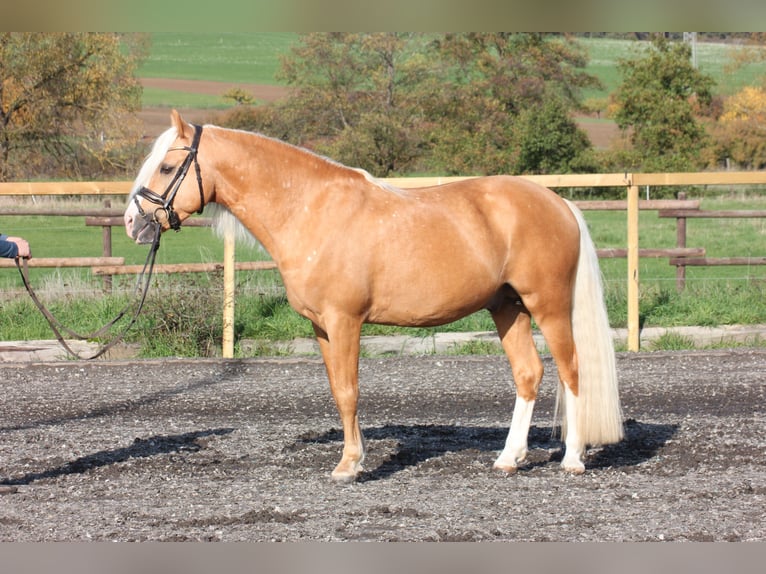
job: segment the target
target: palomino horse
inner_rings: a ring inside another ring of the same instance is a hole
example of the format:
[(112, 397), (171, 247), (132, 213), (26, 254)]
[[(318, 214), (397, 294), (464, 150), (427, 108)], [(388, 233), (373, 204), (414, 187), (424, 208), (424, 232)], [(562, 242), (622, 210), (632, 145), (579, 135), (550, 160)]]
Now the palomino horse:
[[(125, 216), (126, 233), (138, 243), (152, 242), (156, 227), (178, 229), (185, 219), (212, 201), (222, 207), (224, 217), (234, 216), (264, 246), (279, 268), (291, 306), (313, 324), (344, 431), (342, 459), (331, 474), (336, 481), (353, 481), (362, 470), (365, 448), (357, 412), (360, 333), (363, 322), (407, 326), (433, 326), (448, 323), (484, 308), (490, 311), (512, 369), (517, 392), (509, 434), (494, 467), (511, 474), (526, 457), (529, 427), (543, 368), (532, 337), (532, 320), (537, 321), (559, 373), (557, 411), (561, 414), (565, 451), (562, 468), (573, 473), (583, 473), (585, 446), (618, 442), (623, 434), (613, 347), (604, 301), (597, 257), (580, 210), (548, 189), (520, 178), (502, 176), (477, 178), (429, 188), (404, 190), (389, 186), (360, 170), (352, 169), (289, 144), (257, 134), (211, 126), (191, 126), (175, 111), (171, 112), (172, 127), (158, 138), (135, 182)], [(185, 177), (193, 164), (195, 177)]]

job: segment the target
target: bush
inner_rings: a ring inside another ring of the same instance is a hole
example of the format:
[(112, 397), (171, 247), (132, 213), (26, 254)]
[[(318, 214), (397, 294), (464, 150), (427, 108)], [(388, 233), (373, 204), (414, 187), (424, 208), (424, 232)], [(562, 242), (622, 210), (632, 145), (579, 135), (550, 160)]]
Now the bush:
[(527, 108), (520, 115), (517, 128), (518, 148), (518, 162), (515, 168), (516, 173), (542, 174), (559, 173), (570, 173), (574, 171), (590, 171), (596, 166), (583, 161), (583, 154), (592, 147), (587, 136), (571, 118), (564, 105), (556, 99), (548, 99), (539, 106)]
[(720, 165), (728, 160), (745, 169), (763, 169), (766, 165), (766, 129), (764, 125), (766, 118), (766, 90), (759, 87), (747, 87), (724, 101), (722, 114), (710, 128), (715, 143), (712, 147), (710, 163), (714, 165)]
[(188, 274), (161, 278), (150, 290), (137, 327), (133, 331), (132, 338), (142, 343), (141, 356), (163, 356), (208, 357), (218, 355), (223, 333), (223, 320), (221, 311), (223, 286), (221, 274), (212, 274), (204, 276)]

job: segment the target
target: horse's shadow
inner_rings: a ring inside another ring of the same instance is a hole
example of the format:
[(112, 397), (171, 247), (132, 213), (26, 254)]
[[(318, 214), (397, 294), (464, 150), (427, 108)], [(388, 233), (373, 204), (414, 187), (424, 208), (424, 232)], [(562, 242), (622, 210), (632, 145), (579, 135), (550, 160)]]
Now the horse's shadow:
[(234, 428), (219, 428), (174, 435), (157, 435), (144, 439), (136, 438), (130, 446), (115, 449), (105, 450), (81, 457), (54, 468), (37, 472), (32, 472), (17, 478), (12, 478), (0, 481), (0, 485), (14, 486), (19, 485), (27, 485), (40, 480), (75, 474), (82, 474), (92, 469), (111, 465), (132, 459), (147, 458), (157, 455), (184, 452), (197, 452), (204, 447), (197, 441), (206, 437), (226, 435), (234, 431)]
[[(374, 441), (395, 441), (397, 449), (385, 457), (373, 468), (368, 468), (359, 478), (360, 482), (384, 479), (400, 471), (417, 466), (427, 461), (444, 457), (451, 453), (470, 451), (474, 453), (491, 453), (493, 457), (503, 449), (508, 430), (504, 427), (477, 427), (429, 424), (425, 425), (388, 425), (364, 429), (364, 435), (370, 444)], [(645, 423), (630, 419), (624, 423), (625, 436), (621, 442), (594, 450), (587, 456), (586, 467), (590, 469), (632, 467), (651, 459), (677, 433), (678, 425)], [(560, 462), (563, 457), (563, 445), (550, 426), (539, 427), (532, 425), (528, 436), (529, 458), (520, 468), (522, 472), (545, 466), (553, 462)], [(342, 443), (343, 437), (341, 430), (333, 429), (320, 435), (301, 438), (292, 446), (303, 444)]]
[[(365, 429), (364, 434), (369, 441), (395, 442), (394, 452), (378, 457), (377, 466), (366, 471), (359, 478), (360, 482), (384, 479), (408, 468), (413, 468), (427, 461), (445, 460), (450, 453), (495, 454), (503, 448), (507, 432), (506, 428), (492, 427), (429, 424), (425, 425), (388, 425)], [(5, 486), (28, 485), (40, 480), (87, 472), (92, 469), (127, 461), (164, 454), (200, 451), (204, 446), (197, 441), (206, 437), (227, 435), (233, 432), (234, 428), (217, 428), (174, 435), (158, 435), (143, 439), (136, 439), (130, 446), (102, 451), (81, 457), (54, 468), (0, 481)], [(644, 423), (629, 419), (625, 424), (625, 438), (619, 443), (598, 449), (587, 458), (586, 465), (589, 469), (631, 467), (651, 459), (677, 432), (679, 425)], [(552, 432), (552, 428), (531, 426), (529, 436), (530, 458), (519, 470), (523, 472), (560, 461), (563, 455), (562, 445)], [(302, 450), (311, 445), (324, 444), (341, 445), (342, 432), (334, 429), (324, 433), (300, 438), (287, 448)]]

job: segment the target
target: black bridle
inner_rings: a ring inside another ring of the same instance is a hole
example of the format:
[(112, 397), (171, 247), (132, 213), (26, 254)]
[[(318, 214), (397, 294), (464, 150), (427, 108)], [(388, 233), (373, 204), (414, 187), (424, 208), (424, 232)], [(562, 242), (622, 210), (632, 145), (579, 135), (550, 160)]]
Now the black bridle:
[(173, 208), (173, 203), (180, 187), (185, 178), (192, 163), (194, 164), (200, 197), (200, 206), (196, 213), (202, 213), (205, 203), (200, 168), (197, 157), (198, 148), (202, 132), (202, 126), (194, 125), (194, 134), (191, 145), (168, 149), (168, 151), (185, 150), (188, 154), (184, 161), (179, 167), (175, 174), (162, 195), (160, 195), (146, 187), (141, 187), (136, 193), (134, 200), (141, 216), (149, 220), (149, 218), (141, 206), (139, 197), (159, 206), (154, 211), (151, 218), (152, 222), (161, 223), (157, 217), (158, 212), (163, 212), (170, 228), (176, 231), (180, 230), (181, 222), (179, 217)]

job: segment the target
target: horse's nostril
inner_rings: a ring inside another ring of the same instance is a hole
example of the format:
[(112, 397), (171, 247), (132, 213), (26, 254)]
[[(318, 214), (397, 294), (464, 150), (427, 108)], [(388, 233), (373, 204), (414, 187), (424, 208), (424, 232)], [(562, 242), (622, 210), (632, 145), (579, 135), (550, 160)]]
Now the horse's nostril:
[(133, 225), (134, 221), (132, 216), (125, 215), (124, 219), (124, 223), (126, 234), (130, 237), (132, 237)]

